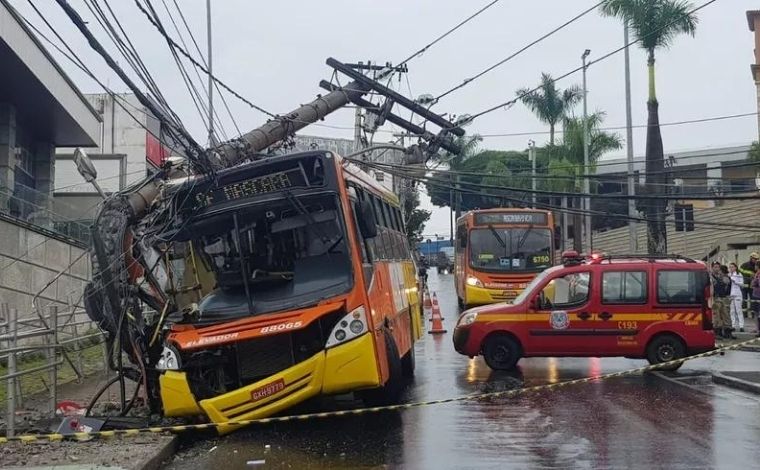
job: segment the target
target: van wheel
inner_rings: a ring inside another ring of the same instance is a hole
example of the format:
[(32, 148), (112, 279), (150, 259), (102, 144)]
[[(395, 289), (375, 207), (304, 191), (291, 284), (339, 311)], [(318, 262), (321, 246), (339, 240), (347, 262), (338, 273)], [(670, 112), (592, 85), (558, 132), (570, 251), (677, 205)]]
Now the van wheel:
[(486, 339), (483, 349), (483, 356), (488, 366), (494, 370), (509, 370), (514, 369), (522, 354), (520, 346), (518, 342), (509, 336), (503, 335), (492, 335)]
[[(686, 349), (682, 341), (677, 337), (673, 335), (661, 335), (652, 340), (647, 347), (647, 359), (650, 364), (654, 365), (671, 361), (682, 358), (686, 356)], [(679, 363), (661, 367), (657, 370), (674, 371), (683, 366), (683, 361)]]
[(388, 330), (383, 329), (386, 348), (387, 359), (389, 367), (389, 377), (385, 384), (379, 388), (367, 390), (361, 393), (361, 398), (367, 407), (382, 406), (394, 404), (398, 402), (403, 386), (403, 377), (402, 362), (399, 356), (398, 349), (392, 336)]

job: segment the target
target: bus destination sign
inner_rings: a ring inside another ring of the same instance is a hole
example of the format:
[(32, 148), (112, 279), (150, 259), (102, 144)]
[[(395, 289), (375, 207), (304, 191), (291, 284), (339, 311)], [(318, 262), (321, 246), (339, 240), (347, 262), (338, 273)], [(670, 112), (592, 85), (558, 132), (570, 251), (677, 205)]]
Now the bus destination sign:
[(525, 225), (547, 225), (548, 218), (546, 213), (536, 212), (494, 212), (492, 213), (483, 213), (475, 214), (475, 224), (480, 225), (520, 224)]
[(237, 182), (214, 188), (210, 190), (198, 189), (194, 197), (193, 210), (199, 210), (215, 204), (246, 198), (293, 188), (306, 186), (304, 179), (300, 172), (296, 170), (274, 173)]

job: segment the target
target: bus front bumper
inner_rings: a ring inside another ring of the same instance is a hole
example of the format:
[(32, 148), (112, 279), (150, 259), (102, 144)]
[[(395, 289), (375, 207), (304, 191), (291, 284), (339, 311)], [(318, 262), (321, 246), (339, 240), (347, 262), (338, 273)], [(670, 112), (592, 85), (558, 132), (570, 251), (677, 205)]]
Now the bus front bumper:
[(521, 290), (519, 289), (492, 289), (467, 285), (465, 289), (465, 302), (467, 306), (472, 306), (483, 305), (507, 301), (511, 301), (518, 296)]
[[(289, 408), (319, 394), (332, 394), (380, 386), (380, 376), (376, 361), (372, 336), (368, 333), (349, 342), (318, 353), (310, 358), (267, 378), (226, 393), (197, 402), (191, 391), (185, 371), (166, 371), (160, 378), (160, 390), (165, 416), (172, 417), (206, 414), (212, 423), (221, 423), (261, 419)], [(229, 433), (244, 425), (221, 425), (216, 428), (220, 434)]]

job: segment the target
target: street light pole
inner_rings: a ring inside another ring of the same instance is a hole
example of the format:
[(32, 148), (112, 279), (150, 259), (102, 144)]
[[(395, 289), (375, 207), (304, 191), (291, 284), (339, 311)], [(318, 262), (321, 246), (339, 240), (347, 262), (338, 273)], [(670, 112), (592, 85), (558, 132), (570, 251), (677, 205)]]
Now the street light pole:
[[(638, 252), (637, 233), (637, 229), (635, 220), (636, 214), (635, 200), (633, 199), (634, 193), (634, 160), (633, 141), (632, 118), (631, 93), (629, 48), (625, 47), (624, 51), (625, 71), (626, 122), (627, 178), (627, 191), (629, 198), (628, 203), (629, 225), (629, 249), (632, 254)], [(624, 45), (627, 45), (629, 40), (629, 28), (627, 20), (624, 25)]]
[(215, 147), (213, 112), (213, 85), (212, 50), (212, 42), (211, 19), (211, 0), (207, 0), (206, 4), (207, 8), (207, 45), (208, 79), (208, 96), (209, 100), (208, 109), (208, 133), (209, 147)]
[(587, 87), (587, 82), (586, 78), (587, 66), (586, 60), (591, 51), (587, 48), (582, 55), (582, 67), (583, 107), (583, 137), (584, 159), (584, 192), (585, 196), (584, 201), (584, 208), (586, 212), (584, 217), (585, 241), (586, 248), (590, 253), (592, 240), (591, 230), (590, 199), (590, 184), (588, 176), (590, 167), (589, 162), (589, 137), (588, 132)]
[(535, 143), (532, 139), (528, 141), (529, 154), (529, 158), (531, 162), (532, 166), (532, 203), (532, 207), (536, 210), (536, 191), (537, 187), (536, 180), (536, 156)]

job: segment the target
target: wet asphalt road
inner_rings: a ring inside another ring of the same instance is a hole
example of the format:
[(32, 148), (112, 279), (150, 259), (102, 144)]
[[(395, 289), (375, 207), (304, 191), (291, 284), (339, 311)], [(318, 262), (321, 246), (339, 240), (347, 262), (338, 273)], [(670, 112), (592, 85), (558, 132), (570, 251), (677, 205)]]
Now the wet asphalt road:
[[(669, 380), (649, 373), (585, 384), (515, 398), (453, 403), (363, 416), (253, 427), (222, 438), (185, 437), (183, 448), (168, 469), (300, 468), (522, 468), (758, 468), (760, 460), (760, 397), (709, 383), (709, 370), (758, 370), (759, 353), (731, 352), (724, 355), (689, 362)], [(405, 392), (404, 401), (418, 401), (548, 383), (644, 366), (640, 360), (583, 358), (544, 358), (522, 359), (518, 373), (493, 373), (480, 358), (471, 360), (454, 352), (450, 336), (457, 316), (452, 276), (430, 273), (429, 286), (438, 294), (448, 333), (438, 336), (426, 335), (417, 345), (417, 375)], [(305, 411), (360, 406), (349, 398), (337, 398), (310, 405)], [(248, 465), (248, 461), (265, 460), (262, 465)]]

